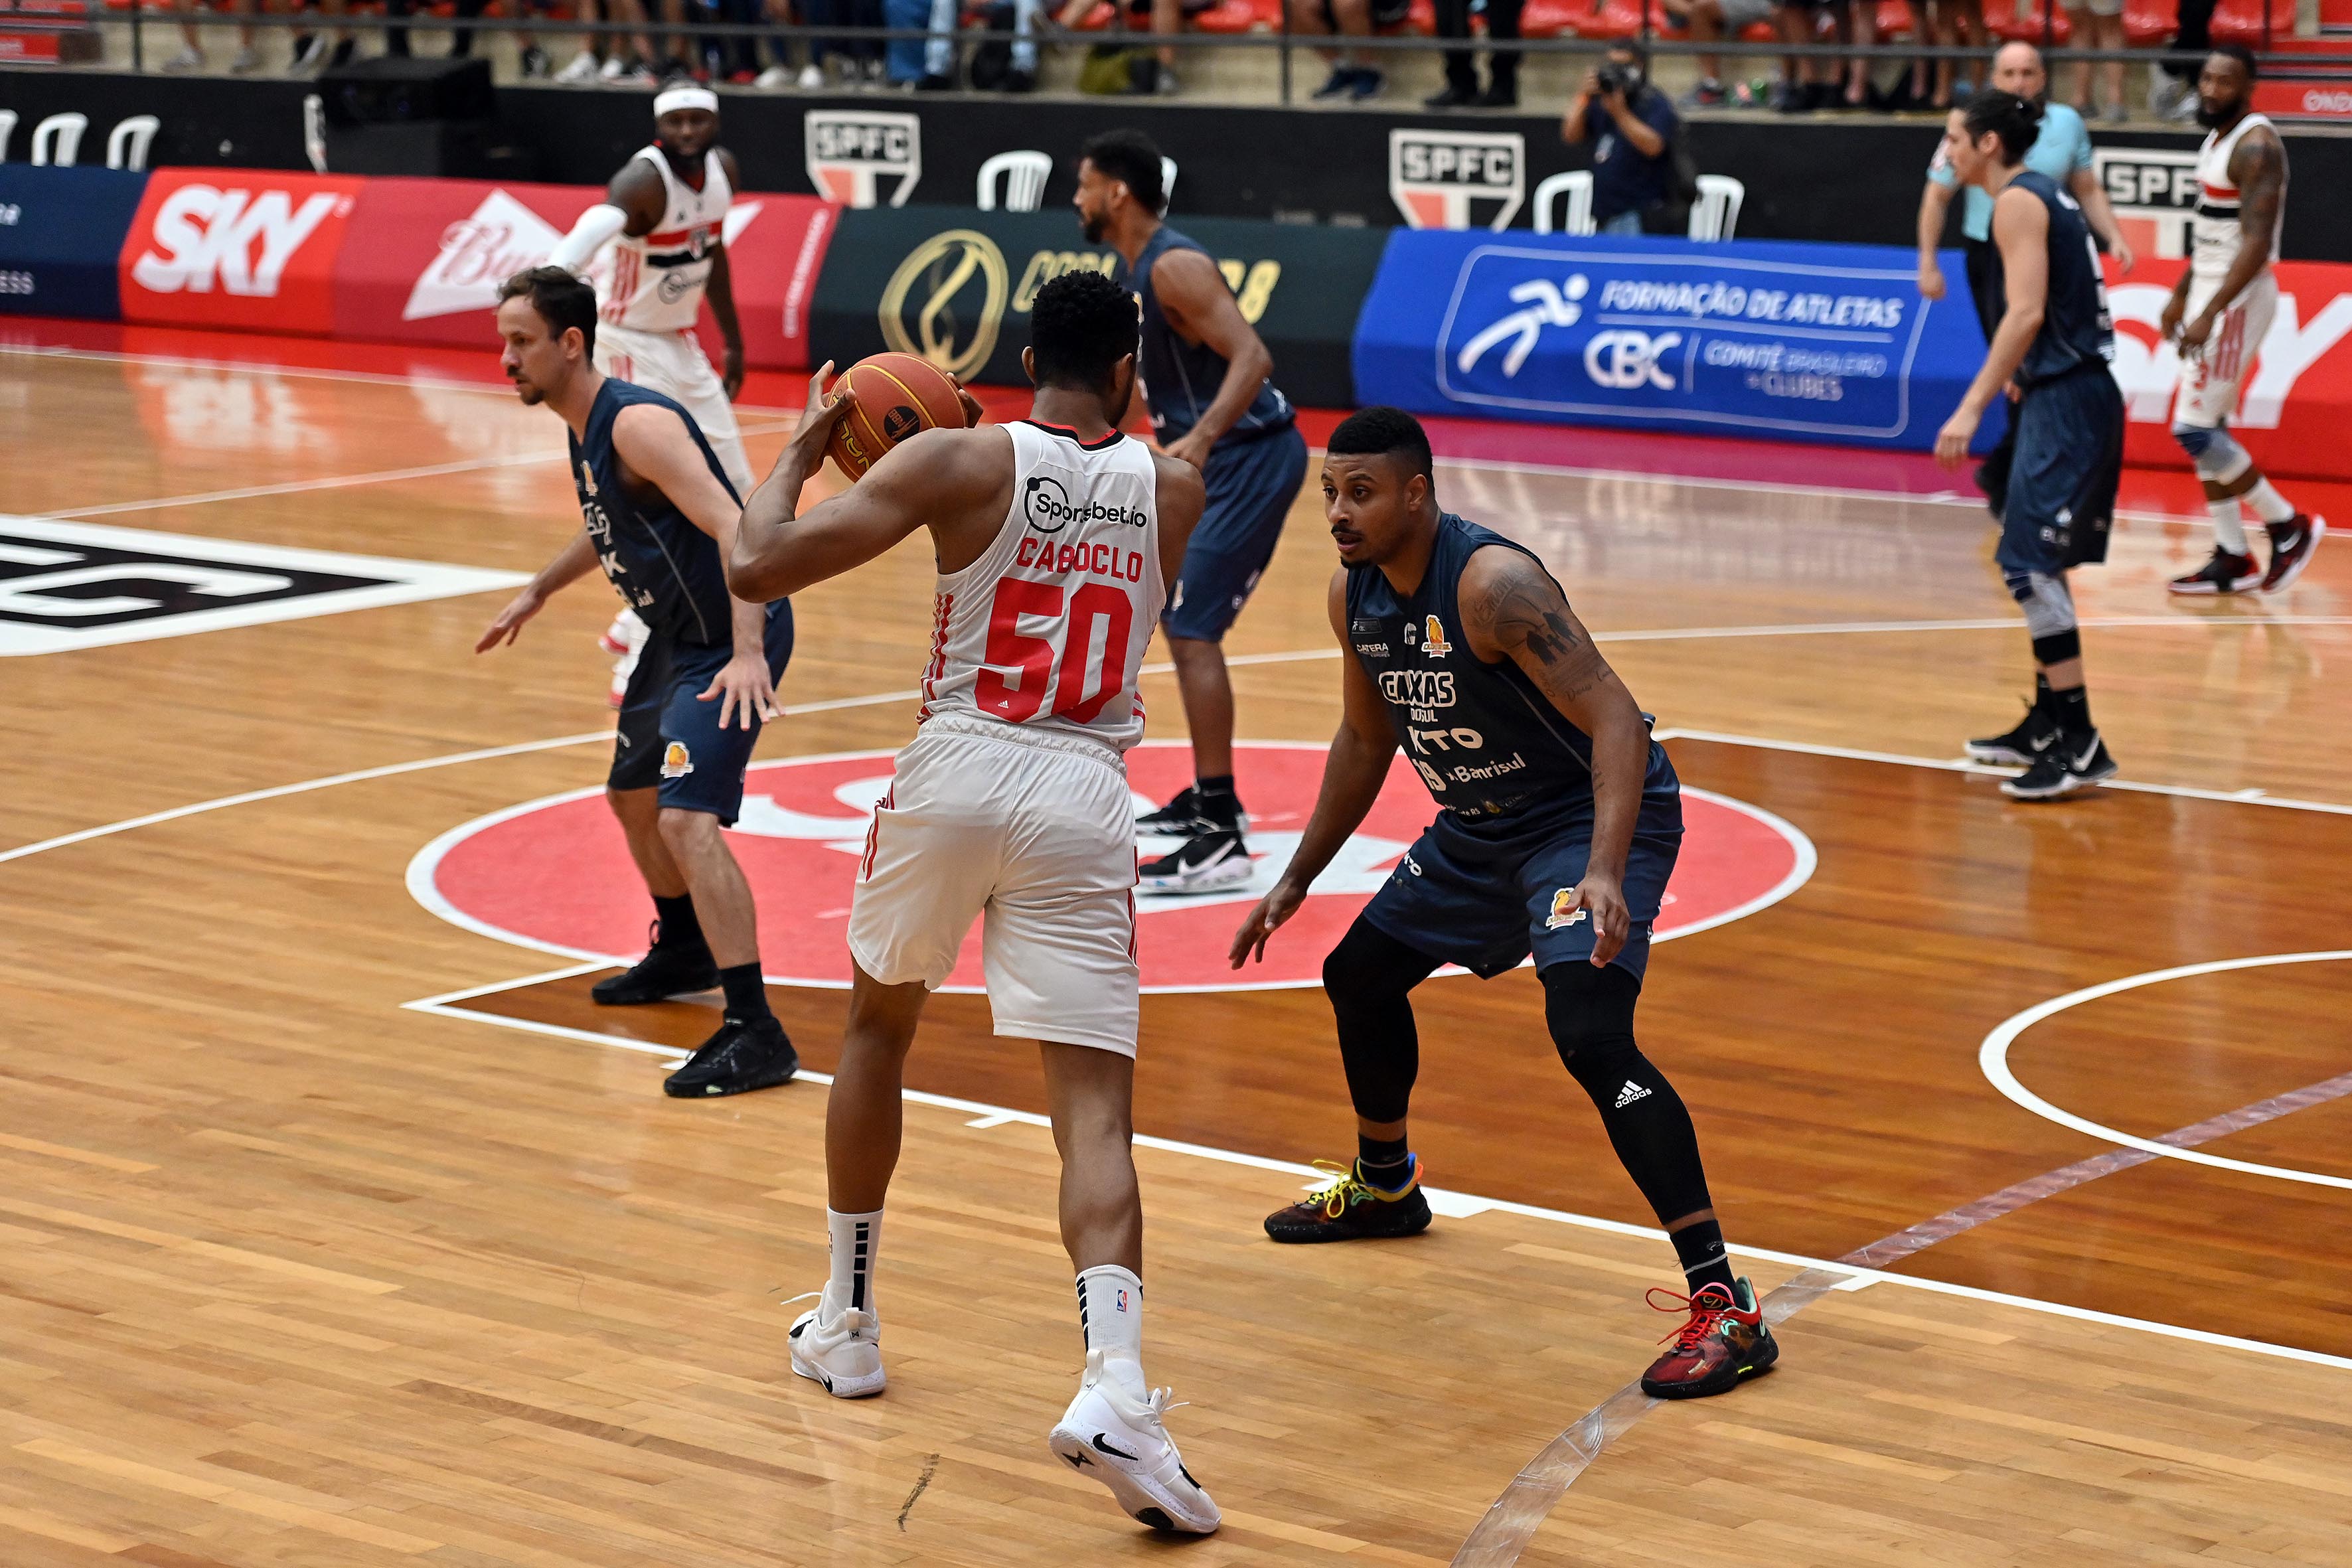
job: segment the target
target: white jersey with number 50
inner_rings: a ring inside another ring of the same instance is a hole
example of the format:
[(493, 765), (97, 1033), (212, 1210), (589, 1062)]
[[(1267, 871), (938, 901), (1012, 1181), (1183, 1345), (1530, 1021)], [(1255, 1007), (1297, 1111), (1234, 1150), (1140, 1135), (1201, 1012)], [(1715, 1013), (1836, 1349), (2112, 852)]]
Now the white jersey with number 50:
[(1007, 425), (1015, 463), (1013, 506), (995, 541), (971, 565), (936, 579), (932, 653), (922, 679), (922, 719), (943, 713), (972, 714), (1034, 730), (1086, 735), (1123, 752), (1141, 738), (1146, 714), (1136, 688), (1137, 671), (1166, 597), (1158, 551), (1157, 475), (1150, 449), (1116, 431), (1090, 445), (1064, 429), (1023, 420)]

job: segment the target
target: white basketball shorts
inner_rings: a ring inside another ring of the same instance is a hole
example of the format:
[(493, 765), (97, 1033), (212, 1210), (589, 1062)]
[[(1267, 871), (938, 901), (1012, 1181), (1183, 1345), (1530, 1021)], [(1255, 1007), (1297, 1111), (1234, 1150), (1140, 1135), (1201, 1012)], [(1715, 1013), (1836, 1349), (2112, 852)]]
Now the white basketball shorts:
[(719, 378), (692, 331), (650, 332), (598, 322), (593, 355), (598, 369), (607, 375), (668, 395), (686, 408), (702, 432), (740, 499), (747, 500), (757, 482), (742, 444), (737, 421)]
[(990, 718), (934, 714), (897, 760), (891, 787), (874, 815), (848, 923), (850, 952), (861, 970), (886, 985), (919, 982), (934, 990), (948, 978), (975, 917), (982, 920), (982, 957), (996, 1035), (1083, 1045), (1134, 1057), (1139, 1019), (1139, 973), (1135, 951), (1133, 801), (1123, 761), (1111, 748), (1078, 737), (1026, 733)]
[[(2275, 274), (2266, 270), (2246, 288), (2220, 316), (2201, 350), (2193, 356), (2183, 355), (2172, 418), (2173, 425), (2209, 429), (2224, 426), (2236, 413), (2242, 384), (2273, 321), (2279, 298)], [(2192, 281), (2183, 319), (2193, 320), (2212, 299), (2218, 281), (2201, 279)]]

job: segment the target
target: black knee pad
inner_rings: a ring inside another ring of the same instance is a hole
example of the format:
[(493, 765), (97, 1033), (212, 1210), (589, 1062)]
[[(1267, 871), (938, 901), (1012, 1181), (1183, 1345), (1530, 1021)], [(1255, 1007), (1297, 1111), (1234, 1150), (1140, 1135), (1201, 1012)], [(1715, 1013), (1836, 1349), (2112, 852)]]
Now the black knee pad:
[(1344, 1068), (1355, 1110), (1365, 1121), (1392, 1122), (1404, 1120), (1419, 1066), (1417, 1032), (1408, 993), (1438, 966), (1439, 961), (1391, 938), (1360, 916), (1322, 966), (1324, 985), (1334, 1012)]
[(1553, 1041), (1570, 1074), (1583, 1083), (1590, 1074), (1607, 1075), (1609, 1063), (1637, 1053), (1632, 1026), (1641, 983), (1629, 972), (1614, 964), (1598, 968), (1580, 962), (1556, 963), (1542, 971), (1548, 1024)]
[(2048, 666), (2080, 658), (2081, 641), (2078, 629), (2071, 628), (2063, 632), (2031, 639), (2033, 655), (2039, 664)]

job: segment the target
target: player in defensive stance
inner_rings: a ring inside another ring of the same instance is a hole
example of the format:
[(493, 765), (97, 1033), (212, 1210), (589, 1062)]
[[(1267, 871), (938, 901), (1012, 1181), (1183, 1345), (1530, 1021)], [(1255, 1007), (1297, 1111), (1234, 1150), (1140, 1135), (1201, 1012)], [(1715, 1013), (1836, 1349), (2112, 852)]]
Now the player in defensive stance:
[(591, 359), (597, 328), (593, 291), (568, 270), (549, 265), (517, 275), (501, 288), (498, 319), (506, 371), (525, 405), (547, 404), (570, 427), (570, 464), (585, 526), (500, 614), (478, 642), (477, 653), (510, 642), (551, 595), (600, 565), (652, 630), (621, 712), (606, 795), (656, 909), (656, 941), (644, 961), (593, 988), (598, 1004), (640, 1004), (721, 986), (727, 1002), (721, 1026), (665, 1083), (670, 1096), (703, 1098), (776, 1086), (793, 1077), (798, 1058), (764, 995), (751, 892), (719, 829), (737, 820), (749, 760), (793, 646), (790, 604), (754, 604), (730, 596), (721, 561), (736, 536), (740, 506), (712, 450), (685, 410), (662, 395), (601, 374)]
[[(2198, 120), (2210, 132), (2198, 155), (2199, 200), (2192, 224), (2193, 256), (2161, 314), (2161, 331), (2177, 343), (2183, 363), (2171, 429), (2201, 479), (2214, 526), (2216, 546), (2206, 565), (2168, 584), (2179, 595), (2225, 595), (2258, 585), (2264, 594), (2284, 591), (2301, 574), (2327, 529), (2324, 519), (2305, 515), (2285, 500), (2227, 430), (2247, 372), (2267, 336), (2279, 298), (2274, 270), (2287, 177), (2284, 144), (2266, 117), (2250, 109), (2256, 66), (2252, 52), (2231, 44), (2209, 55), (2197, 83)], [(2267, 570), (2257, 565), (2247, 545), (2240, 498), (2253, 504), (2273, 546)]]
[(938, 566), (934, 625), (917, 737), (900, 754), (867, 838), (849, 923), (856, 979), (826, 1131), (831, 1273), (819, 1302), (791, 1329), (792, 1369), (843, 1398), (880, 1393), (885, 1383), (873, 1283), (886, 1196), (900, 1147), (902, 1067), (928, 994), (947, 979), (975, 916), (984, 918), (982, 953), (996, 1035), (1038, 1039), (1062, 1172), (1060, 1215), (1087, 1351), (1081, 1389), (1048, 1437), (1058, 1458), (1105, 1483), (1129, 1514), (1159, 1529), (1205, 1534), (1219, 1524), (1218, 1509), (1185, 1469), (1162, 1422), (1168, 1390), (1150, 1391), (1141, 1370), (1141, 1208), (1129, 1142), (1139, 991), (1134, 941), (1132, 800), (1123, 758), (1145, 725), (1135, 677), (1156, 616), (1205, 499), (1199, 472), (1119, 433), (1135, 386), (1139, 326), (1133, 297), (1097, 272), (1075, 272), (1039, 290), (1024, 363), (1037, 388), (1030, 419), (1005, 426), (919, 432), (887, 453), (849, 489), (796, 519), (795, 502), (846, 405), (813, 381), (810, 409), (772, 476), (750, 501), (728, 574), (738, 595), (777, 596), (848, 571), (928, 527)]
[[(614, 175), (604, 201), (587, 209), (550, 257), (550, 264), (589, 275), (598, 287), (600, 328), (595, 347), (595, 365), (605, 375), (658, 391), (685, 408), (712, 447), (738, 497), (749, 494), (755, 481), (731, 406), (743, 380), (743, 345), (723, 234), (723, 222), (741, 177), (732, 153), (717, 145), (719, 101), (713, 92), (688, 83), (659, 92), (654, 100), (655, 137)], [(646, 639), (645, 623), (625, 608), (604, 637), (606, 648), (619, 656), (614, 673), (614, 700), (617, 707)], [(725, 346), (725, 373), (715, 374), (694, 331), (706, 294)]]
[(1359, 1158), (1339, 1180), (1265, 1222), (1276, 1242), (1303, 1243), (1417, 1235), (1432, 1221), (1405, 1121), (1419, 1057), (1410, 991), (1448, 961), (1490, 979), (1535, 955), (1552, 1038), (1569, 1071), (1596, 1103), (1612, 1146), (1672, 1239), (1691, 1293), (1668, 1296), (1686, 1324), (1641, 1381), (1661, 1399), (1718, 1394), (1773, 1363), (1779, 1352), (1748, 1281), (1731, 1273), (1687, 1108), (1635, 1042), (1633, 1026), (1651, 933), (1683, 835), (1678, 778), (1643, 714), (1532, 552), (1439, 508), (1427, 436), (1410, 414), (1378, 406), (1351, 415), (1329, 437), (1322, 476), (1327, 517), (1342, 562), (1328, 588), (1328, 616), (1343, 650), (1343, 712), (1313, 813), (1288, 868), (1242, 924), (1229, 956), (1238, 970), (1299, 907), (1313, 882), (1370, 810), (1401, 743), (1442, 809), (1326, 961), (1323, 973), (1359, 1128)]

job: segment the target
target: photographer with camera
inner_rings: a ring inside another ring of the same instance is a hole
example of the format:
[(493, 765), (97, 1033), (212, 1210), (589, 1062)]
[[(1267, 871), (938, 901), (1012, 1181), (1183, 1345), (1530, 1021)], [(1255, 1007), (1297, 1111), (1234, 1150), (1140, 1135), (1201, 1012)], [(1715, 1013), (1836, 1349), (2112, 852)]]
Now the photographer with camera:
[(1612, 44), (1603, 65), (1587, 73), (1580, 91), (1568, 107), (1562, 121), (1562, 140), (1570, 146), (1592, 140), (1592, 216), (1598, 233), (1614, 235), (1643, 234), (1645, 216), (1662, 215), (1676, 193), (1672, 148), (1680, 123), (1669, 99), (1648, 82), (1643, 55), (1629, 44)]

